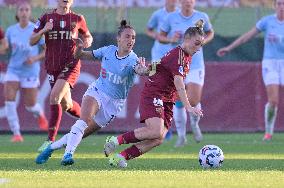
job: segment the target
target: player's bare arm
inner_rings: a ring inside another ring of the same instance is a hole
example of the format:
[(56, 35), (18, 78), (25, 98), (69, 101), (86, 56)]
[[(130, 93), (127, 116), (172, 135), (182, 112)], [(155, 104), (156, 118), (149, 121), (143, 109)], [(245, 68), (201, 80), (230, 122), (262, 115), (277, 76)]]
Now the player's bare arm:
[(91, 46), (93, 41), (93, 38), (90, 32), (88, 32), (84, 35), (83, 36), (83, 40), (84, 48), (87, 48)]
[(84, 49), (84, 42), (79, 38), (74, 39), (73, 37), (73, 41), (74, 40), (76, 44), (76, 48), (74, 54), (74, 58), (77, 59), (91, 60), (95, 60), (94, 59), (92, 52), (93, 51), (86, 51), (82, 50)]
[(146, 66), (145, 59), (144, 57), (140, 57), (137, 63), (134, 67), (134, 69), (135, 73), (141, 76), (148, 76), (150, 71), (150, 66)]
[(185, 108), (187, 112), (191, 112), (196, 115), (201, 116), (203, 116), (203, 114), (201, 110), (197, 108), (192, 107), (189, 102), (186, 92), (185, 85), (183, 79), (183, 77), (179, 75), (175, 75), (174, 78), (174, 84), (178, 93), (179, 97)]
[(38, 43), (39, 39), (40, 40), (44, 33), (48, 32), (48, 31), (52, 30), (53, 26), (53, 23), (51, 19), (50, 21), (46, 23), (43, 29), (42, 29), (38, 32), (37, 33), (33, 32), (31, 37), (30, 38), (30, 45), (34, 45)]
[(1, 40), (0, 41), (0, 54), (5, 54), (7, 49), (8, 49), (9, 45), (7, 39), (5, 38)]

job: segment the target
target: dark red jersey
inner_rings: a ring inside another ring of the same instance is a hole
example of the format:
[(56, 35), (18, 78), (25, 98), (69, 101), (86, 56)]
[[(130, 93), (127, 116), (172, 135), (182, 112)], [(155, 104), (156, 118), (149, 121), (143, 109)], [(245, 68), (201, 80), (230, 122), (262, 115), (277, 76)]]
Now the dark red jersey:
[(174, 102), (176, 98), (176, 89), (174, 83), (174, 76), (177, 75), (183, 76), (185, 78), (189, 71), (189, 65), (191, 62), (191, 56), (184, 51), (180, 46), (178, 46), (167, 53), (156, 66), (152, 65), (152, 70), (148, 79), (145, 83), (142, 93), (142, 97), (148, 97), (161, 99), (164, 102)]
[(0, 39), (1, 41), (4, 37), (4, 32), (0, 26)]
[(38, 32), (45, 27), (46, 22), (53, 22), (53, 29), (45, 33), (45, 41), (47, 49), (46, 50), (45, 66), (47, 71), (60, 71), (67, 67), (73, 67), (80, 63), (78, 60), (74, 59), (73, 55), (75, 48), (75, 43), (71, 38), (77, 38), (79, 33), (83, 35), (90, 31), (87, 28), (86, 22), (83, 16), (70, 11), (70, 12), (64, 15), (57, 14), (55, 9), (52, 12), (46, 13), (40, 17), (35, 26), (34, 32)]

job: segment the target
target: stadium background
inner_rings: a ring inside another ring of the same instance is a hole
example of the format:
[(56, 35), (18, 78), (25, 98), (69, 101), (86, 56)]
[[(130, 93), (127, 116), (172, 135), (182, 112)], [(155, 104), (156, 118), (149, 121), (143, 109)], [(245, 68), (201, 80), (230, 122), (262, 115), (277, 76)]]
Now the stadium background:
[[(215, 53), (218, 48), (229, 43), (241, 34), (251, 28), (259, 18), (272, 12), (271, 6), (273, 1), (240, 0), (197, 0), (197, 9), (207, 12), (210, 17), (212, 23), (215, 31), (215, 37), (213, 41), (204, 47), (204, 51), (206, 64), (206, 75), (202, 103), (205, 115), (200, 122), (202, 129), (206, 131), (223, 132), (249, 132), (262, 131), (264, 128), (264, 123), (263, 114), (266, 97), (261, 75), (261, 67), (260, 63), (262, 56), (263, 45), (262, 36), (255, 38), (248, 43), (236, 49), (224, 58), (217, 57)], [(146, 24), (152, 12), (164, 4), (164, 0), (159, 0), (74, 0), (74, 11), (83, 14), (94, 37), (95, 41), (92, 48), (97, 48), (106, 45), (111, 44), (115, 42), (116, 29), (121, 18), (127, 18), (135, 28), (137, 32), (135, 51), (139, 56), (143, 56), (150, 60), (150, 51), (153, 41), (144, 34)], [(138, 79), (130, 94), (126, 107), (112, 125), (102, 131), (118, 132), (127, 130), (140, 126), (138, 119), (138, 102), (139, 93), (142, 88), (143, 79)], [(79, 81), (72, 94), (77, 101), (81, 101), (81, 98), (89, 83), (97, 77), (99, 69), (98, 63), (88, 62), (83, 62), (82, 71)], [(0, 0), (0, 25), (5, 29), (15, 22), (14, 16), (15, 12), (14, 4), (19, 0)], [(0, 131), (4, 132), (9, 130), (5, 117), (3, 91), (3, 78), (7, 61), (7, 56), (0, 56)], [(26, 112), (21, 102), (21, 97), (18, 96), (18, 110), (21, 122), (22, 130), (38, 132), (39, 131), (35, 120), (32, 115)], [(40, 103), (45, 106), (47, 116), (49, 116), (48, 99), (50, 88), (44, 71), (41, 72), (41, 82), (39, 98)], [(34, 6), (33, 13), (34, 19), (38, 18), (46, 9), (54, 6), (56, 0), (42, 1), (30, 0)], [(276, 131), (283, 131), (284, 118), (280, 115), (283, 114), (284, 100), (280, 100), (279, 113), (276, 124)], [(74, 121), (64, 114), (62, 124), (61, 131), (67, 131)], [(282, 90), (280, 96), (284, 96)]]

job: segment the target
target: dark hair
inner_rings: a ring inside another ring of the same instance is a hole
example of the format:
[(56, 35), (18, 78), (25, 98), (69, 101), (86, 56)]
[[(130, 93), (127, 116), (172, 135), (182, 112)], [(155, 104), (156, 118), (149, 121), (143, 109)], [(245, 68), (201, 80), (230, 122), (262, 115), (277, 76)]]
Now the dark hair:
[(133, 29), (134, 31), (134, 29), (129, 23), (128, 24), (126, 20), (121, 20), (120, 25), (120, 27), (118, 29), (118, 35), (120, 36), (123, 31), (128, 28), (129, 29)]
[(204, 36), (205, 34), (203, 30), (204, 22), (201, 18), (200, 20), (199, 20), (195, 23), (195, 27), (189, 27), (185, 32), (184, 36), (189, 35), (189, 36), (193, 36), (197, 34), (202, 35), (200, 36)]

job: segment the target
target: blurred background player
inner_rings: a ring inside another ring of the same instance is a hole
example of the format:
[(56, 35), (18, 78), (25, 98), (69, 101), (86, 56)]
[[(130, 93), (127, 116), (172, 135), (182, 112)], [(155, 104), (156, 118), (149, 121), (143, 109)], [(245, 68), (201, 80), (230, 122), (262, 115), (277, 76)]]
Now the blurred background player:
[(185, 88), (184, 79), (188, 73), (192, 55), (196, 53), (202, 46), (204, 38), (204, 33), (202, 28), (202, 24), (197, 24), (197, 26), (188, 28), (185, 32), (183, 41), (181, 44), (170, 51), (159, 62), (152, 64), (148, 79), (145, 83), (141, 94), (139, 107), (140, 117), (140, 122), (145, 123), (145, 127), (138, 128), (133, 131), (127, 132), (116, 137), (112, 136), (107, 138), (104, 148), (105, 155), (108, 157), (115, 149), (119, 145), (132, 143), (136, 143), (119, 153), (110, 157), (109, 162), (110, 165), (123, 168), (127, 166), (127, 161), (139, 156), (149, 151), (155, 147), (161, 145), (167, 132), (171, 125), (171, 121), (173, 116), (173, 107), (177, 94), (187, 111), (199, 116), (203, 116), (201, 109), (191, 106)]
[[(148, 21), (146, 32), (147, 36), (148, 36), (155, 40), (153, 46), (151, 50), (151, 62), (157, 61), (161, 59), (168, 51), (172, 49), (171, 45), (169, 44), (164, 44), (159, 42), (158, 38), (160, 31), (161, 26), (169, 13), (173, 12), (178, 10), (177, 5), (177, 1), (179, 0), (167, 0), (165, 1), (165, 5), (164, 7), (157, 10), (153, 13)], [(166, 136), (166, 140), (170, 140), (172, 136), (172, 132), (173, 131), (169, 130)]]
[(99, 78), (89, 86), (83, 97), (81, 112), (81, 116), (72, 127), (70, 133), (66, 134), (59, 140), (53, 143), (48, 147), (37, 157), (36, 162), (38, 164), (45, 163), (49, 158), (54, 150), (62, 148), (63, 146), (67, 144), (64, 156), (61, 163), (63, 165), (70, 165), (74, 164), (73, 155), (75, 151), (82, 139), (82, 137), (86, 137), (96, 131), (109, 125), (115, 118), (122, 109), (124, 105), (130, 89), (132, 87), (134, 80), (136, 74), (143, 75), (148, 74), (148, 69), (145, 65), (145, 58), (139, 58), (132, 50), (135, 43), (136, 34), (133, 28), (124, 20), (122, 20), (117, 35), (117, 47), (113, 45), (107, 46), (91, 51), (83, 51), (83, 45), (78, 43), (75, 55), (78, 58), (90, 60), (94, 60), (94, 58), (101, 60), (101, 70)]
[(253, 28), (246, 33), (242, 35), (230, 44), (227, 46), (222, 48), (217, 51), (217, 55), (223, 56), (235, 48), (244, 43), (245, 43), (262, 32), (264, 32), (264, 50), (262, 64), (262, 73), (264, 84), (265, 84), (268, 101), (265, 106), (265, 110), (264, 114), (265, 118), (265, 134), (262, 140), (267, 140), (267, 141), (272, 139), (279, 101), (279, 94), (280, 86), (284, 86), (284, 0), (274, 0), (275, 12), (276, 14), (269, 15), (264, 17), (259, 20)]
[(81, 37), (84, 43), (84, 47), (90, 47), (92, 43), (93, 39), (87, 27), (86, 22), (83, 16), (72, 12), (70, 8), (73, 3), (73, 0), (58, 0), (57, 8), (42, 15), (37, 22), (32, 36), (29, 41), (32, 45), (36, 44), (43, 35), (45, 36), (46, 48), (46, 53), (45, 66), (51, 87), (52, 87), (50, 95), (50, 113), (48, 135), (47, 139), (37, 151), (42, 151), (55, 140), (60, 124), (62, 115), (62, 111), (66, 111), (71, 115), (77, 118), (80, 118), (80, 105), (71, 99), (71, 90), (79, 77), (81, 64), (80, 61), (74, 58), (73, 54), (75, 50), (75, 42), (71, 39), (74, 38)]
[(5, 54), (7, 47), (8, 49), (8, 43), (6, 39), (5, 41), (5, 35), (4, 31), (0, 26), (0, 54)]
[[(200, 19), (202, 19), (204, 24), (205, 39), (203, 45), (206, 44), (212, 40), (214, 36), (214, 32), (208, 16), (206, 13), (198, 11), (194, 9), (195, 5), (195, 0), (180, 0), (181, 6), (181, 10), (173, 13), (169, 14), (163, 25), (161, 27), (161, 32), (159, 38), (160, 42), (163, 43), (171, 44), (172, 48), (176, 47), (177, 45), (181, 44), (183, 37), (184, 33), (188, 27), (193, 27), (196, 22)], [(186, 90), (191, 105), (201, 109), (201, 104), (200, 104), (203, 86), (204, 82), (205, 68), (202, 47), (197, 53), (193, 55), (192, 59), (192, 63), (190, 66), (190, 74), (188, 74), (185, 80)], [(175, 124), (177, 129), (178, 139), (175, 145), (176, 147), (180, 147), (185, 145), (187, 141), (186, 136), (186, 131), (187, 113), (182, 103), (178, 100), (175, 104), (174, 111), (174, 118)], [(190, 113), (190, 123), (194, 138), (196, 142), (200, 142), (202, 139), (202, 135), (201, 131), (199, 127), (199, 123), (200, 117)]]
[[(9, 27), (8, 28), (5, 35), (5, 39), (8, 44), (6, 49), (11, 48), (11, 55), (4, 81), (5, 110), (10, 128), (13, 133), (12, 142), (22, 142), (23, 138), (20, 132), (20, 126), (17, 111), (16, 97), (17, 91), (21, 90), (23, 96), (25, 108), (35, 116), (38, 120), (39, 127), (43, 130), (47, 130), (48, 126), (48, 123), (46, 119), (42, 108), (38, 102), (37, 104), (37, 98), (39, 82), (40, 62), (44, 57), (44, 49), (45, 47), (43, 38), (40, 39), (38, 45), (30, 47), (29, 40), (34, 28), (34, 23), (30, 22), (31, 16), (31, 6), (28, 2), (23, 2), (18, 4), (16, 11), (16, 19), (18, 23)], [(39, 48), (43, 48), (41, 52)]]

